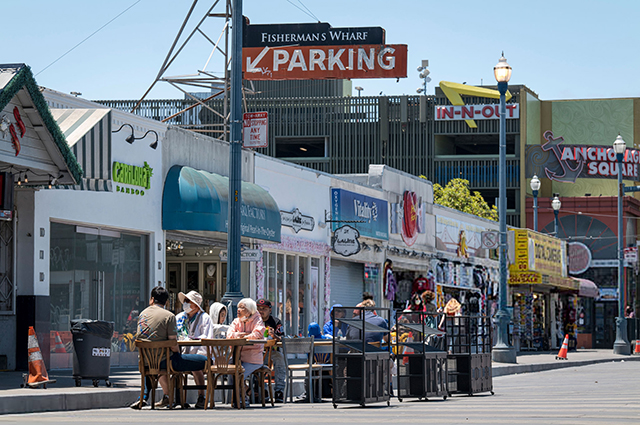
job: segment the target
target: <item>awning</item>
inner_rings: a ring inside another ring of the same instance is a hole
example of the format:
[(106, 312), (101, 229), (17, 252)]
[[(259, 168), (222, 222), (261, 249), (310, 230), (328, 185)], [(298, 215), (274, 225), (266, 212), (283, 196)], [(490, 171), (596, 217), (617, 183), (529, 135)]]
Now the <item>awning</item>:
[(99, 109), (51, 109), (51, 113), (65, 137), (70, 148), (84, 172), (81, 181), (76, 185), (58, 186), (59, 189), (67, 189), (101, 191), (112, 191), (111, 133), (111, 118), (110, 109), (101, 108)]
[(600, 293), (598, 288), (596, 284), (592, 281), (585, 279), (575, 278), (573, 279), (579, 282), (579, 290), (578, 295), (581, 297), (598, 298)]
[[(183, 166), (175, 165), (169, 170), (165, 180), (163, 196), (163, 230), (227, 232), (228, 222), (228, 195), (229, 183), (228, 178), (220, 175)], [(242, 182), (241, 229), (242, 236), (275, 242), (280, 242), (281, 218), (278, 205), (268, 192), (259, 186), (248, 182)]]
[(546, 287), (550, 289), (555, 289), (559, 291), (578, 291), (579, 287), (575, 279), (543, 274), (529, 270), (518, 271), (510, 270), (508, 284), (511, 285), (535, 285), (539, 287)]

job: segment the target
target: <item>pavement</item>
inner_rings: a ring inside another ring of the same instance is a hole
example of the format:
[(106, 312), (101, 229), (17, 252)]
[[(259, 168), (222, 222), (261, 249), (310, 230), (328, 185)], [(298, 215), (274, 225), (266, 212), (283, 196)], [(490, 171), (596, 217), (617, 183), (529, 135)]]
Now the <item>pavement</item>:
[[(71, 370), (51, 370), (48, 377), (57, 381), (44, 389), (19, 388), (23, 381), (22, 372), (0, 372), (0, 414), (11, 414), (56, 411), (68, 411), (88, 409), (104, 409), (125, 407), (137, 399), (140, 393), (140, 376), (137, 369), (112, 368), (110, 377), (111, 387), (106, 387), (105, 382), (100, 380), (98, 388), (93, 386), (92, 380), (82, 380), (82, 387), (76, 387)], [(493, 377), (531, 373), (563, 368), (572, 368), (603, 363), (640, 361), (640, 355), (624, 356), (614, 355), (610, 349), (583, 349), (576, 351), (569, 351), (568, 360), (555, 360), (556, 353), (519, 353), (516, 364), (493, 363), (492, 368)]]

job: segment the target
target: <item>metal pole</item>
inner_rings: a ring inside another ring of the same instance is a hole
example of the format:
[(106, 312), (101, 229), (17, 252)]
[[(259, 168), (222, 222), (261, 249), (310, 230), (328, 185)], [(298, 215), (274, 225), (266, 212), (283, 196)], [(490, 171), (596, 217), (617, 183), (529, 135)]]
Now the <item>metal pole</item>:
[(243, 31), (242, 12), (242, 0), (233, 0), (232, 19), (232, 59), (231, 63), (230, 134), (229, 177), (229, 188), (228, 235), (227, 286), (223, 301), (226, 305), (230, 300), (234, 310), (232, 314), (235, 318), (235, 308), (239, 300), (243, 298), (241, 290), (241, 212), (242, 142), (242, 35)]
[(499, 254), (500, 265), (499, 300), (499, 310), (496, 314), (496, 319), (498, 323), (498, 332), (496, 344), (493, 349), (492, 356), (494, 361), (506, 363), (516, 363), (516, 356), (515, 349), (509, 345), (508, 337), (509, 315), (507, 311), (507, 299), (508, 295), (507, 286), (507, 255), (506, 194), (506, 101), (505, 97), (508, 86), (507, 82), (498, 82), (498, 88), (500, 95), (500, 123), (499, 146), (499, 215), (500, 247)]
[(617, 154), (618, 168), (618, 258), (618, 317), (616, 317), (616, 339), (613, 346), (613, 354), (630, 355), (630, 346), (627, 337), (626, 320), (624, 314), (624, 291), (623, 287), (624, 279), (623, 275), (624, 271), (623, 256), (624, 251), (623, 244), (623, 202), (624, 186), (622, 180), (623, 153)]
[(533, 215), (534, 224), (533, 222), (534, 230), (534, 231), (538, 232), (538, 202), (537, 198), (538, 194), (538, 190), (533, 190), (533, 211), (534, 217)]
[(559, 225), (558, 221), (558, 217), (559, 211), (558, 210), (554, 210), (554, 235), (557, 239), (558, 235)]

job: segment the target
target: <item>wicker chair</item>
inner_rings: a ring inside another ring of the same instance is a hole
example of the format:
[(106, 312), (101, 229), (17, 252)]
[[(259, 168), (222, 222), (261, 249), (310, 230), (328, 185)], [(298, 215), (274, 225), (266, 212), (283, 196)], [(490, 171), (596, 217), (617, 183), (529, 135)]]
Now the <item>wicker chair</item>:
[[(172, 409), (174, 398), (174, 381), (178, 381), (178, 388), (182, 394), (182, 380), (178, 379), (183, 373), (174, 371), (171, 362), (171, 348), (177, 345), (175, 340), (159, 341), (146, 341), (136, 340), (135, 345), (139, 352), (139, 369), (141, 376), (141, 391), (140, 400), (144, 398), (145, 382), (145, 378), (149, 378), (151, 382), (151, 408), (154, 409), (155, 401), (155, 392), (160, 376), (165, 375), (169, 376), (169, 405)], [(161, 362), (165, 360), (166, 366), (161, 368)]]

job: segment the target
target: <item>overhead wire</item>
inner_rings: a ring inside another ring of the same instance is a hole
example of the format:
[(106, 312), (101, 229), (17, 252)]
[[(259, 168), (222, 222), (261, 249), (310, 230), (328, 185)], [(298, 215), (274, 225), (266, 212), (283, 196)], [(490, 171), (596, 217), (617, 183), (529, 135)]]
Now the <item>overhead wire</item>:
[(312, 18), (316, 20), (317, 20), (317, 17), (316, 17), (311, 13), (297, 5), (290, 0), (287, 0), (287, 2)]
[(135, 2), (120, 13), (109, 21), (96, 30), (91, 34), (77, 44), (62, 55), (44, 68), (34, 75), (37, 76), (56, 63), (67, 55), (92, 37), (107, 26), (125, 13), (132, 8), (142, 0), (136, 0)]
[(320, 20), (301, 0), (297, 0), (318, 22), (320, 22)]

